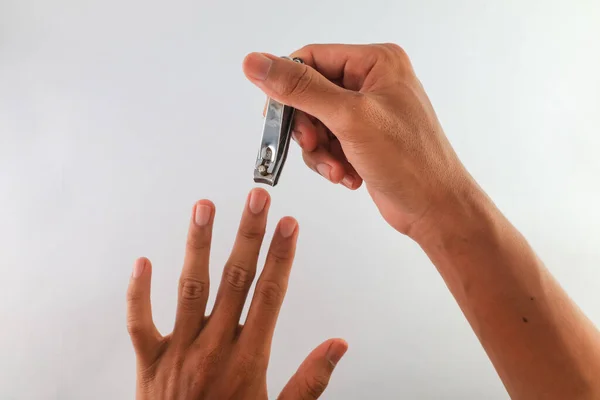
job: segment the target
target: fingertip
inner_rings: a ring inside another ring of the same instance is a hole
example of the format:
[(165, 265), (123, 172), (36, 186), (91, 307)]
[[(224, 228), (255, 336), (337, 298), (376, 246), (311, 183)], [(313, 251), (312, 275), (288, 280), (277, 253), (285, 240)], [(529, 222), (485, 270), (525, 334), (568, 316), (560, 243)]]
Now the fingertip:
[(242, 62), (242, 66), (244, 70), (244, 72), (247, 68), (252, 66), (253, 62), (255, 61), (257, 57), (265, 57), (264, 53), (258, 52), (251, 52), (247, 54), (246, 55)]
[(339, 160), (326, 150), (322, 148), (318, 148), (316, 151), (311, 153), (307, 152), (302, 153), (305, 162), (307, 166), (332, 183), (339, 184), (346, 175), (346, 169), (343, 162)]
[(350, 173), (346, 173), (340, 183), (348, 189), (353, 191), (358, 189), (362, 184), (362, 179), (354, 174)]
[(273, 61), (278, 59), (277, 57), (267, 53), (253, 52), (246, 55), (242, 63), (242, 68), (244, 73), (249, 79), (257, 81), (264, 81), (267, 77), (271, 68)]
[(132, 274), (132, 279), (136, 279), (143, 275), (142, 274), (151, 272), (151, 263), (149, 259), (145, 257), (139, 257), (134, 263)]
[(250, 194), (255, 193), (264, 193), (264, 195), (270, 198), (270, 196), (269, 192), (265, 189), (261, 187), (257, 187), (250, 190)]
[(152, 264), (151, 263), (151, 262), (147, 257), (143, 256), (138, 258), (137, 258), (135, 262), (138, 263)]
[(210, 200), (206, 199), (201, 199), (196, 202), (195, 205), (204, 205), (214, 209), (215, 207), (214, 203)]
[(359, 189), (362, 185), (363, 184), (363, 180), (360, 178), (359, 178), (355, 180), (355, 182), (352, 187), (349, 188), (350, 190), (355, 191)]
[(272, 60), (276, 61), (281, 60), (285, 60), (284, 58), (271, 54), (272, 53), (260, 52), (262, 53), (257, 53)]
[(202, 227), (208, 225), (213, 219), (215, 211), (215, 206), (213, 202), (207, 199), (203, 199), (196, 202), (194, 206), (193, 212), (194, 216), (194, 222), (197, 226)]
[(257, 215), (263, 212), (263, 210), (267, 209), (270, 202), (270, 195), (265, 189), (261, 188), (255, 188), (250, 191), (248, 199), (248, 207), (252, 214)]
[(310, 128), (306, 125), (303, 124), (298, 126), (294, 129), (292, 133), (292, 137), (294, 140), (300, 147), (303, 151), (309, 153), (313, 152), (317, 149), (318, 145), (317, 136), (316, 132), (314, 128)]
[(348, 342), (345, 339), (341, 338), (335, 338), (334, 340), (337, 345), (343, 347), (344, 349), (344, 353), (348, 350), (349, 346)]
[(282, 237), (287, 238), (291, 237), (298, 229), (298, 223), (296, 219), (292, 217), (288, 216), (287, 217), (283, 217), (280, 221), (278, 225), (278, 230)]
[(346, 172), (343, 166), (338, 162), (334, 163), (333, 164), (332, 169), (330, 175), (330, 179), (333, 183), (337, 184), (341, 183), (345, 176), (346, 176)]
[(332, 339), (332, 340), (327, 351), (326, 356), (327, 361), (334, 367), (338, 363), (348, 350), (348, 344), (345, 340), (340, 338)]
[(292, 134), (293, 139), (299, 144), (303, 151), (312, 152), (318, 147), (317, 138), (317, 130), (314, 124), (311, 120), (308, 115), (298, 110), (294, 118), (294, 126)]

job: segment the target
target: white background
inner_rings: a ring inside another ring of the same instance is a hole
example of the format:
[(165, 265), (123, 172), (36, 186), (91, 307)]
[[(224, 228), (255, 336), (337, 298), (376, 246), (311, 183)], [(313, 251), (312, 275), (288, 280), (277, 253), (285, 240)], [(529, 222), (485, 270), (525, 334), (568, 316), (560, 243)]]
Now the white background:
[[(156, 324), (166, 334), (173, 324), (177, 284), (188, 220), (194, 200), (206, 197), (217, 203), (217, 215), (211, 275), (216, 280), (230, 249), (247, 191), (252, 187), (252, 170), (261, 132), (264, 95), (244, 79), (240, 65), (246, 53), (259, 50), (284, 55), (310, 42), (397, 42), (407, 50), (448, 135), (468, 169), (527, 238), (574, 299), (595, 322), (600, 324), (600, 76), (600, 4), (595, 0), (559, 1), (354, 1), (309, 0), (301, 2), (267, 1), (222, 2), (202, 0), (0, 0), (0, 399), (126, 399), (134, 396), (134, 358), (125, 328), (125, 291), (134, 258), (145, 254), (154, 262), (153, 303)], [(297, 146), (293, 146), (280, 185), (274, 189), (270, 231), (279, 217), (290, 214), (298, 218), (302, 229), (297, 260), (275, 337), (268, 383), (273, 398), (309, 351), (325, 338), (345, 337), (351, 348), (339, 365), (324, 399), (505, 399), (507, 395), (483, 351), (438, 274), (417, 245), (393, 231), (382, 221), (364, 189), (355, 194), (326, 182), (303, 166)]]

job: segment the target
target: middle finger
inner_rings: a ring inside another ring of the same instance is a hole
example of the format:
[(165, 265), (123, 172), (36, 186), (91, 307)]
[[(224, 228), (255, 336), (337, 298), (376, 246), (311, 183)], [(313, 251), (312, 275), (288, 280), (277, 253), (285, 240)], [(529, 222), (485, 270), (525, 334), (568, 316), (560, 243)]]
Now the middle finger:
[(241, 220), (237, 236), (229, 259), (224, 269), (214, 308), (206, 329), (215, 332), (221, 336), (234, 336), (248, 292), (256, 274), (257, 261), (265, 232), (270, 199), (268, 193), (262, 189), (255, 189), (250, 192)]

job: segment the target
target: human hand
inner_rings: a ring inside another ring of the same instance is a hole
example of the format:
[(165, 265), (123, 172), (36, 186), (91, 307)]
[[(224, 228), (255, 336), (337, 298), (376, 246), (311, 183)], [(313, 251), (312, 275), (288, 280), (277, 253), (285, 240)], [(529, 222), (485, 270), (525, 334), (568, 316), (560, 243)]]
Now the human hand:
[[(180, 278), (175, 326), (172, 334), (162, 337), (153, 323), (150, 299), (151, 265), (149, 260), (140, 257), (135, 263), (127, 294), (127, 325), (136, 354), (137, 366), (137, 399), (216, 399), (267, 399), (266, 374), (274, 328), (286, 290), (298, 236), (297, 222), (292, 218), (283, 218), (278, 224), (262, 271), (257, 283), (245, 325), (238, 324), (249, 289), (255, 277), (257, 261), (265, 231), (270, 200), (268, 193), (261, 189), (255, 189), (249, 195), (231, 255), (224, 269), (215, 304), (210, 316), (204, 316), (209, 292), (209, 256), (215, 208), (211, 202), (202, 199), (195, 205), (189, 228), (183, 268)], [(282, 400), (305, 399), (317, 399), (325, 389), (335, 366), (347, 349), (347, 345), (342, 339), (329, 339), (311, 352), (277, 398)]]
[(300, 144), (306, 164), (333, 183), (341, 183), (351, 189), (357, 189), (365, 181), (369, 192), (386, 221), (398, 231), (413, 236), (424, 229), (439, 217), (441, 209), (458, 197), (477, 190), (477, 186), (460, 162), (444, 134), (431, 104), (411, 65), (409, 58), (400, 47), (390, 44), (368, 45), (309, 45), (293, 53), (292, 56), (302, 58), (304, 65), (268, 54), (252, 53), (247, 56), (243, 65), (245, 75), (271, 98), (299, 109), (295, 120), (294, 138)]

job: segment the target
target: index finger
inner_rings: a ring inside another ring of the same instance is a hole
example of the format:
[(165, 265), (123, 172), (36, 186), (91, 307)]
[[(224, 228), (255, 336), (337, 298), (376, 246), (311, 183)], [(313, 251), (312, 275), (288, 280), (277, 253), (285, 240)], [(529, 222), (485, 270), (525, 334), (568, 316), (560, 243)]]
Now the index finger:
[(302, 47), (290, 56), (300, 58), (306, 64), (312, 67), (324, 76), (331, 81), (341, 81), (344, 88), (351, 90), (358, 91), (362, 88), (370, 73), (381, 57), (381, 52), (377, 45), (335, 44), (313, 44)]

